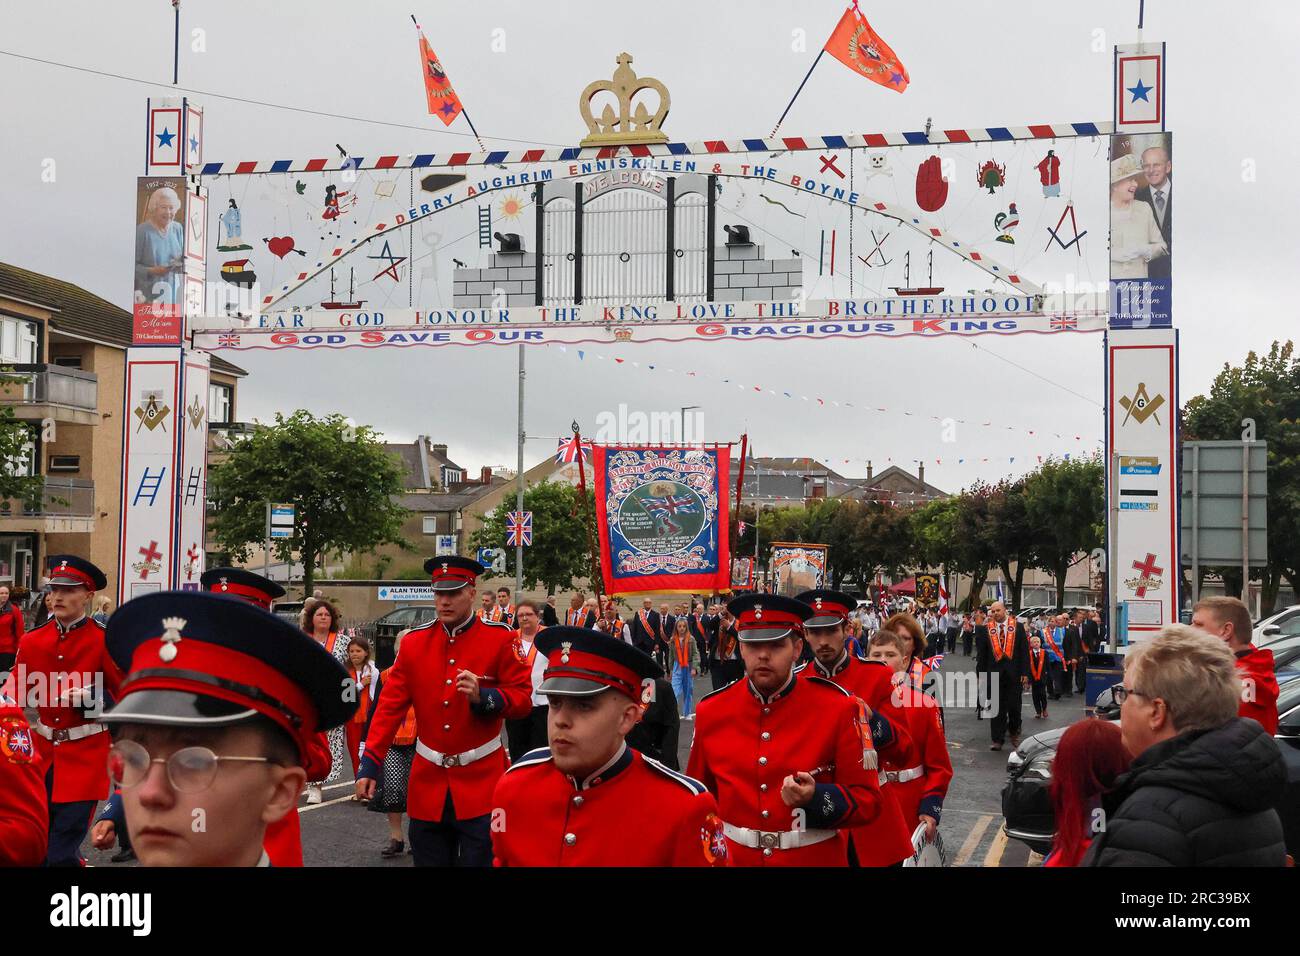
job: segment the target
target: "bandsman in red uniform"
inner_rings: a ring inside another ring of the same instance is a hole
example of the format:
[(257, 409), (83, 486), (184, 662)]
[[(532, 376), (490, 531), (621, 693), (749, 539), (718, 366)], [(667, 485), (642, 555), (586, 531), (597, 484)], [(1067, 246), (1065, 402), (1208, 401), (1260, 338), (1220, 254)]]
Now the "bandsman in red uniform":
[(874, 661), (880, 661), (893, 672), (897, 698), (908, 721), (913, 744), (910, 759), (904, 763), (885, 755), (884, 769), (889, 782), (887, 789), (898, 799), (910, 835), (922, 822), (926, 825), (926, 841), (933, 842), (946, 795), (953, 773), (944, 733), (938, 717), (939, 709), (935, 701), (912, 684), (905, 672), (907, 640), (896, 632), (880, 630), (869, 638), (869, 656)]
[(836, 684), (821, 678), (799, 678), (794, 668), (803, 650), (803, 622), (812, 615), (809, 606), (784, 596), (748, 593), (727, 605), (737, 621), (745, 678), (700, 699), (688, 772), (715, 794), (732, 865), (847, 866), (848, 856), (838, 829), (866, 825), (878, 817), (882, 801), (870, 729), (859, 702)]
[[(847, 594), (828, 589), (816, 589), (799, 594), (796, 599), (808, 605), (812, 615), (804, 624), (804, 635), (814, 657), (799, 669), (802, 678), (818, 677), (833, 682), (862, 702), (878, 761), (901, 766), (911, 766), (912, 744), (908, 721), (894, 692), (892, 669), (850, 652), (847, 630), (848, 613), (856, 607), (856, 599)], [(849, 863), (866, 867), (896, 866), (912, 856), (911, 829), (886, 774), (879, 765), (883, 797), (880, 814), (871, 823), (844, 832), (850, 842)]]
[(527, 753), (502, 776), (495, 789), (492, 833), (495, 861), (497, 866), (725, 866), (727, 846), (714, 799), (702, 783), (676, 772), (630, 748), (624, 739), (637, 723), (663, 671), (649, 656), (624, 642), (592, 630), (560, 626), (539, 631), (536, 641), (548, 664), (539, 691), (549, 699), (548, 747)]
[[(286, 593), (281, 586), (260, 574), (234, 567), (215, 567), (203, 573), (199, 581), (204, 590), (215, 594), (238, 598), (270, 612), (275, 601)], [(268, 824), (264, 844), (272, 866), (279, 867), (301, 867), (303, 863), (299, 815), (296, 810)], [(92, 831), (93, 845), (99, 849), (111, 848), (118, 840), (123, 848), (111, 858), (113, 862), (124, 862), (134, 858), (125, 824), (120, 791), (115, 791), (101, 811)], [(327, 733), (305, 741), (306, 749), (303, 765), (311, 780), (323, 778), (329, 771), (331, 760)]]
[(21, 708), (17, 707), (13, 699), (0, 692), (0, 866), (37, 867), (45, 860), (48, 836), (47, 804), (44, 781), (45, 771), (30, 728)]
[(492, 859), (490, 828), (492, 793), (508, 763), (500, 739), (504, 719), (526, 717), (531, 711), (532, 678), (512, 629), (503, 624), (484, 621), (475, 614), (475, 581), (485, 568), (476, 561), (457, 556), (436, 557), (424, 562), (435, 593), (436, 621), (408, 632), (376, 705), (358, 775), (356, 793), (365, 800), (373, 797), (387, 751), (410, 706), (415, 708), (417, 729), (416, 754), (408, 789), (409, 836), (416, 866), (491, 866)]
[(300, 629), (245, 601), (203, 593), (171, 591), (145, 595), (125, 603), (110, 620), (106, 640), (108, 651), (123, 672), (120, 700), (101, 720), (113, 728), (114, 740), (107, 759), (108, 776), (119, 789), (132, 845), (143, 866), (267, 866), (271, 859), (265, 848), (268, 825), (295, 811), (309, 774), (304, 765), (321, 732), (345, 722), (358, 707), (355, 695), (344, 693), (346, 670)]
[(51, 616), (45, 624), (25, 634), (20, 642), (14, 670), (14, 699), (21, 705), (35, 708), (38, 717), (32, 727), (46, 773), (49, 819), (48, 866), (80, 866), (80, 847), (86, 836), (96, 803), (110, 794), (104, 769), (110, 741), (106, 726), (98, 720), (106, 703), (117, 696), (121, 674), (104, 648), (104, 630), (86, 614), (95, 592), (107, 586), (104, 573), (92, 563), (73, 555), (55, 555), (48, 558)]

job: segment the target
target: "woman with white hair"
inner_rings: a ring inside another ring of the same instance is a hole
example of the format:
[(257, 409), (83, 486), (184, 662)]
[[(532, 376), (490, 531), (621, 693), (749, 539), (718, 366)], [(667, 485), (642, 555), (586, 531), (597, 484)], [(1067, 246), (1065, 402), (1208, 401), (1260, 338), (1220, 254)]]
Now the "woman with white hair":
[(1286, 786), (1286, 766), (1275, 740), (1255, 721), (1236, 716), (1242, 688), (1231, 652), (1223, 641), (1184, 625), (1168, 625), (1152, 640), (1131, 646), (1124, 660), (1124, 682), (1114, 687), (1115, 700), (1121, 705), (1122, 743), (1135, 760), (1103, 798), (1104, 818), (1083, 862), (1083, 866), (1284, 866), (1286, 857), (1283, 829), (1275, 808)]
[(144, 220), (137, 226), (135, 260), (135, 284), (136, 302), (170, 305), (179, 303), (179, 288), (183, 267), (184, 243), (184, 225), (176, 219), (182, 207), (181, 199), (173, 188), (165, 185), (150, 194), (144, 213)]

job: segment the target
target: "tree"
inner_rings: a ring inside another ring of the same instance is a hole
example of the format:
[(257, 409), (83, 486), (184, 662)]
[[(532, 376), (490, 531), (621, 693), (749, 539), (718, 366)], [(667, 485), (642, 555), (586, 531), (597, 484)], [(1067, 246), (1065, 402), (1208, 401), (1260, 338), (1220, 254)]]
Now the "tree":
[[(0, 404), (0, 501), (19, 500), (27, 507), (36, 508), (41, 501), (45, 491), (45, 476), (26, 474), (34, 440), (34, 425), (16, 418), (12, 404)], [(26, 377), (0, 369), (0, 396), (8, 398), (21, 396)]]
[(1024, 497), (1027, 521), (1037, 545), (1037, 565), (1055, 576), (1056, 587), (1056, 607), (1063, 607), (1066, 575), (1080, 553), (1087, 554), (1100, 545), (1103, 536), (1104, 510), (1104, 475), (1100, 456), (1084, 459), (1062, 460), (1050, 459), (1025, 478)]
[(363, 552), (388, 543), (409, 547), (399, 534), (407, 511), (392, 499), (403, 490), (401, 469), (396, 459), (385, 450), (378, 434), (368, 426), (354, 426), (337, 413), (319, 420), (303, 409), (286, 418), (277, 412), (275, 425), (258, 425), (252, 434), (234, 446), (227, 459), (210, 467), (207, 493), (214, 505), (213, 534), (219, 545), (240, 560), (248, 560), (251, 545), (264, 541), (267, 502), (294, 504), (297, 513), (293, 537), (273, 542), (273, 552), (280, 561), (291, 562), (296, 554), (302, 563), (305, 594), (312, 594), (316, 571), (328, 551)]
[[(1183, 440), (1258, 440), (1267, 442), (1267, 479), (1268, 563), (1261, 571), (1262, 588), (1261, 601), (1265, 614), (1274, 607), (1281, 580), (1284, 576), (1295, 592), (1300, 595), (1300, 359), (1295, 356), (1293, 342), (1274, 342), (1266, 356), (1250, 352), (1240, 368), (1225, 364), (1206, 395), (1195, 396), (1183, 406)], [(1236, 590), (1240, 591), (1240, 569), (1221, 569), (1226, 585), (1231, 588), (1235, 576)]]
[[(557, 482), (545, 482), (525, 488), (524, 509), (533, 513), (533, 544), (524, 548), (524, 585), (529, 588), (545, 588), (549, 596), (558, 589), (570, 587), (575, 580), (592, 575), (586, 526), (577, 508), (579, 492), (576, 487)], [(515, 510), (516, 495), (508, 494), (506, 499), (491, 512), (471, 538), (474, 547), (505, 548), (507, 573), (515, 574), (515, 549), (506, 546), (508, 513)], [(588, 489), (586, 501), (589, 516), (594, 513), (594, 493)]]
[[(1020, 608), (1024, 574), (1035, 562), (1037, 555), (1037, 541), (1028, 516), (1025, 492), (1025, 478), (1012, 481), (1005, 478), (991, 489), (988, 502), (988, 541), (997, 564), (1011, 587), (1011, 607)], [(1014, 564), (1014, 574), (1010, 568)]]

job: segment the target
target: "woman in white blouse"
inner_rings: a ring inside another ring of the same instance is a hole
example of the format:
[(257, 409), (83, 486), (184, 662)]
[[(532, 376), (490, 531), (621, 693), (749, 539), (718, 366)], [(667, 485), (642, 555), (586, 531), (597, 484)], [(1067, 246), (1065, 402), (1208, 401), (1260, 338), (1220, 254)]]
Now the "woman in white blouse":
[(1151, 259), (1168, 253), (1168, 249), (1149, 203), (1134, 200), (1143, 172), (1136, 156), (1129, 154), (1114, 159), (1111, 164), (1110, 229), (1111, 279), (1143, 279), (1148, 277), (1148, 264)]

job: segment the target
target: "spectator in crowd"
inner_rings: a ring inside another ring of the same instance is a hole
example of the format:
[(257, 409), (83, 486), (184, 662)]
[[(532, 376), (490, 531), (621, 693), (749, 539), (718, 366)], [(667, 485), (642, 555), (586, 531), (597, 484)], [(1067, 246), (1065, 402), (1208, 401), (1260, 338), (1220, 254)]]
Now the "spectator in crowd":
[(559, 619), (556, 607), (556, 598), (554, 594), (549, 594), (545, 602), (541, 607), (541, 621), (543, 627), (550, 627), (559, 625)]
[(1278, 722), (1277, 702), (1279, 691), (1272, 651), (1266, 648), (1256, 648), (1251, 641), (1253, 633), (1250, 615), (1246, 605), (1237, 598), (1215, 596), (1202, 599), (1193, 608), (1192, 625), (1223, 641), (1233, 655), (1242, 686), (1238, 715), (1256, 720), (1271, 734), (1276, 734)]
[[(347, 641), (340, 638), (338, 631), (339, 616), (337, 610), (327, 601), (322, 598), (314, 598), (305, 604), (300, 621), (301, 629), (311, 636), (339, 661), (344, 667), (348, 667)], [(323, 797), (321, 786), (338, 778), (346, 761), (347, 733), (344, 726), (338, 726), (328, 732), (331, 756), (330, 773), (322, 780), (309, 783), (306, 789), (307, 804), (319, 804)]]
[(1090, 845), (1093, 835), (1105, 826), (1101, 802), (1103, 795), (1114, 785), (1117, 778), (1128, 769), (1131, 759), (1124, 745), (1121, 730), (1114, 722), (1097, 719), (1085, 719), (1070, 726), (1059, 741), (1052, 766), (1052, 777), (1049, 790), (1056, 826), (1052, 849), (1042, 863), (1048, 867), (1074, 867), (1079, 865)]
[(354, 776), (358, 769), (364, 732), (372, 704), (377, 695), (378, 671), (372, 661), (372, 651), (368, 640), (360, 635), (349, 638), (347, 649), (347, 669), (360, 705), (351, 719), (344, 725), (346, 744)]
[(584, 626), (595, 630), (599, 621), (604, 615), (605, 609), (611, 605), (602, 596), (599, 600), (595, 597), (587, 599), (585, 606), (587, 613)]
[[(389, 841), (381, 851), (381, 857), (390, 858), (402, 855), (405, 850), (402, 816), (406, 813), (406, 800), (408, 781), (415, 754), (416, 728), (415, 709), (411, 707), (399, 728), (384, 759), (382, 776), (373, 798), (368, 802), (367, 810), (385, 813), (389, 829)], [(378, 675), (377, 692), (367, 705), (367, 721), (362, 739), (362, 746), (369, 729), (369, 719), (373, 716), (375, 703), (391, 670), (391, 666)], [(411, 629), (405, 629), (396, 636), (394, 644), (395, 657), (400, 653), (401, 643)]]
[(971, 656), (972, 652), (974, 637), (974, 618), (969, 612), (963, 613), (961, 628), (962, 650), (964, 656)]
[(16, 658), (18, 643), (25, 631), (23, 615), (17, 604), (10, 600), (11, 591), (8, 585), (0, 584), (0, 675), (12, 670)]
[(569, 626), (582, 627), (593, 627), (596, 619), (591, 615), (583, 592), (578, 591), (571, 597), (569, 610), (566, 615), (565, 624)]
[(512, 761), (516, 761), (529, 751), (547, 746), (547, 725), (548, 703), (545, 697), (538, 692), (547, 664), (546, 656), (538, 652), (534, 642), (539, 629), (539, 602), (529, 599), (520, 600), (515, 610), (515, 619), (519, 629), (517, 653), (530, 668), (532, 683), (532, 710), (528, 716), (515, 719), (507, 718), (505, 723), (509, 753)]
[(1047, 656), (1042, 647), (1042, 641), (1037, 634), (1030, 638), (1029, 676), (1032, 699), (1036, 718), (1042, 719), (1048, 715), (1048, 704), (1047, 683), (1051, 676), (1047, 666)]
[(1082, 865), (1092, 866), (1284, 866), (1286, 851), (1281, 822), (1274, 807), (1284, 794), (1286, 766), (1274, 738), (1255, 721), (1237, 716), (1241, 684), (1227, 643), (1194, 627), (1170, 624), (1151, 640), (1132, 645), (1124, 659), (1124, 683), (1115, 686), (1124, 745), (1135, 760), (1103, 799), (1106, 828), (1094, 838)]
[(619, 615), (617, 606), (613, 600), (608, 600), (604, 606), (602, 615), (594, 628), (599, 631), (629, 644), (633, 644), (630, 628), (622, 620)]
[(671, 686), (682, 708), (681, 717), (685, 720), (693, 719), (693, 681), (699, 672), (700, 654), (698, 646), (691, 633), (687, 616), (677, 617), (671, 641), (672, 657)]
[(102, 596), (97, 599), (95, 606), (95, 610), (92, 615), (92, 619), (101, 626), (106, 626), (112, 610), (112, 604), (108, 597)]

